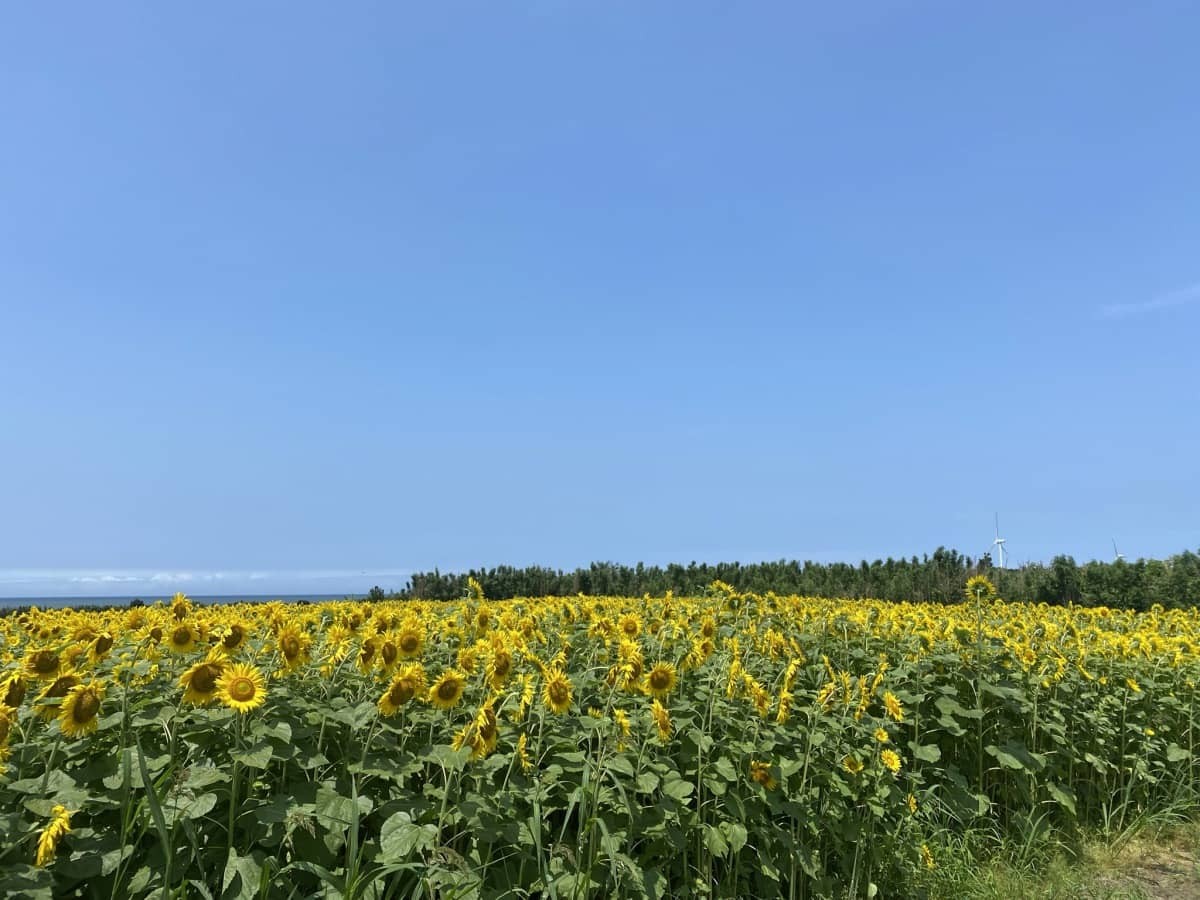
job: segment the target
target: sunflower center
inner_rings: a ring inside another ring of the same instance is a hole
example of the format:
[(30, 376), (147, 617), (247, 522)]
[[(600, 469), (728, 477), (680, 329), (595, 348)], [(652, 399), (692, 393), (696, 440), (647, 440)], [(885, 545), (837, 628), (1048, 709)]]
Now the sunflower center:
[(511, 667), (511, 659), (507, 653), (496, 653), (493, 666), (495, 675), (500, 678), (502, 678), (507, 675)]
[(398, 654), (395, 644), (388, 640), (381, 649), (381, 655), (386, 665), (390, 665), (394, 662)]
[(228, 649), (236, 649), (240, 644), (244, 634), (243, 630), (240, 625), (232, 625), (223, 640), (224, 646)]
[(114, 643), (114, 639), (108, 635), (102, 635), (95, 641), (95, 652), (98, 654), (103, 654), (108, 652), (112, 647)]
[(100, 706), (100, 701), (97, 695), (92, 691), (86, 690), (77, 698), (72, 711), (72, 717), (76, 723), (84, 724), (92, 720), (98, 713)]
[(293, 635), (287, 635), (281, 642), (283, 652), (286, 658), (293, 659), (300, 654), (300, 643), (297, 637)]
[(254, 698), (257, 692), (257, 689), (252, 679), (244, 676), (238, 676), (231, 681), (228, 688), (230, 696), (235, 700), (241, 702), (245, 702)]
[(221, 669), (217, 666), (213, 664), (204, 664), (193, 676), (190, 682), (191, 687), (196, 693), (207, 694), (213, 692), (216, 686), (216, 679), (220, 676)]
[(555, 681), (549, 685), (548, 691), (552, 704), (559, 705), (569, 702), (569, 689), (565, 683)]
[(398, 681), (391, 687), (388, 696), (389, 701), (395, 706), (399, 706), (408, 702), (415, 695), (415, 686), (410, 679), (405, 678)]
[(192, 642), (192, 634), (190, 629), (186, 626), (182, 626), (173, 630), (171, 639), (173, 644), (180, 646), (185, 646)]
[(161, 641), (163, 636), (163, 630), (160, 626), (156, 626), (151, 629), (150, 635), (156, 643)]
[(457, 681), (453, 679), (449, 679), (439, 684), (437, 688), (437, 696), (444, 701), (449, 701), (454, 699), (458, 696), (459, 690), (459, 685)]
[(649, 678), (651, 687), (655, 690), (666, 690), (670, 685), (670, 676), (668, 672), (664, 671), (653, 671)]
[(33, 658), (33, 668), (39, 674), (49, 674), (57, 670), (59, 663), (59, 659), (57, 655), (51, 651), (42, 650), (35, 654)]
[(66, 676), (58, 679), (46, 692), (45, 696), (51, 698), (60, 698), (65, 696), (71, 688), (77, 685), (80, 681), (74, 676)]
[(416, 652), (420, 643), (418, 636), (411, 633), (406, 633), (401, 636), (399, 644), (400, 648), (404, 653), (409, 654)]

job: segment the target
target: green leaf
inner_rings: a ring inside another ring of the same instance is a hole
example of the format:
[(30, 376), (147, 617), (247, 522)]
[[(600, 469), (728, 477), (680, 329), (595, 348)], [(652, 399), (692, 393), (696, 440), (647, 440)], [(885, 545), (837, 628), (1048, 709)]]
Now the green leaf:
[(722, 832), (718, 827), (711, 825), (705, 825), (705, 847), (715, 856), (721, 858), (725, 857), (729, 851), (729, 847)]
[(609, 760), (607, 767), (612, 771), (627, 777), (634, 777), (635, 771), (632, 763), (625, 755), (616, 755)]
[(925, 745), (918, 745), (913, 742), (909, 742), (908, 745), (912, 753), (914, 759), (932, 763), (938, 762), (941, 758), (941, 753), (940, 748), (936, 745), (931, 744)]
[(1174, 743), (1172, 743), (1167, 747), (1166, 756), (1167, 761), (1173, 763), (1180, 762), (1189, 758), (1191, 753)]
[(251, 857), (238, 855), (231, 851), (227, 860), (223, 875), (221, 900), (251, 900), (257, 895), (261, 876), (261, 866)]
[(431, 824), (418, 825), (412, 822), (408, 812), (401, 811), (394, 814), (385, 821), (380, 831), (380, 854), (379, 861), (386, 864), (405, 861), (417, 849), (427, 849), (436, 845), (437, 827)]
[(1053, 781), (1047, 781), (1046, 786), (1047, 790), (1054, 800), (1070, 812), (1072, 816), (1077, 815), (1075, 798), (1073, 792), (1068, 788)]
[(680, 802), (685, 802), (692, 794), (695, 787), (693, 783), (676, 777), (663, 781), (662, 788), (664, 795)]
[(732, 782), (737, 781), (738, 777), (737, 772), (731, 761), (726, 757), (722, 756), (717, 758), (713, 766), (716, 772), (722, 776), (725, 780)]
[(725, 835), (730, 850), (735, 854), (739, 852), (746, 845), (748, 837), (747, 829), (742, 824), (735, 822), (723, 822), (721, 826), (722, 831)]
[(273, 756), (273, 747), (268, 741), (263, 741), (249, 749), (231, 753), (232, 758), (248, 768), (263, 770), (267, 768)]

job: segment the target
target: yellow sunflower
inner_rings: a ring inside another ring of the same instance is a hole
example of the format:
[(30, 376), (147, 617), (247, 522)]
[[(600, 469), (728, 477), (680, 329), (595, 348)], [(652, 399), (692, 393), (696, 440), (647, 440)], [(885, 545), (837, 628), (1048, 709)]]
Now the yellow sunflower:
[(426, 691), (426, 674), (421, 664), (407, 664), (399, 670), (388, 689), (377, 702), (381, 715), (392, 716), (415, 697), (421, 696)]
[(27, 686), (24, 678), (19, 673), (13, 672), (0, 685), (0, 705), (16, 708), (21, 706), (27, 691)]
[(899, 700), (892, 692), (888, 691), (884, 695), (883, 699), (887, 715), (895, 721), (901, 724), (904, 720), (904, 710)]
[(507, 649), (499, 648), (494, 653), (486, 671), (488, 683), (495, 689), (500, 689), (507, 679), (512, 670), (513, 662), (512, 654)]
[(284, 670), (293, 671), (307, 662), (310, 656), (311, 638), (307, 633), (293, 626), (287, 626), (279, 632), (277, 644), (283, 663)]
[(462, 671), (452, 668), (443, 672), (429, 690), (428, 697), (430, 703), (440, 709), (447, 710), (457, 705), (462, 698), (466, 687), (466, 675)]
[(750, 774), (751, 780), (761, 785), (768, 791), (773, 790), (779, 785), (777, 781), (772, 775), (770, 762), (752, 760), (750, 764)]
[(543, 690), (543, 699), (545, 703), (554, 713), (559, 714), (567, 712), (570, 707), (572, 699), (572, 685), (566, 674), (560, 669), (556, 667), (547, 670)]
[(418, 656), (422, 653), (425, 639), (423, 631), (415, 627), (409, 626), (402, 629), (398, 635), (396, 643), (401, 656), (407, 660)]
[(240, 622), (231, 622), (220, 633), (220, 640), (221, 646), (227, 653), (233, 653), (240, 649), (246, 642), (249, 631), (248, 627)]
[(852, 775), (858, 775), (863, 771), (864, 767), (862, 762), (852, 755), (848, 755), (842, 760), (842, 765), (845, 770)]
[(207, 705), (218, 698), (218, 680), (224, 669), (224, 664), (219, 657), (211, 655), (208, 659), (191, 667), (179, 679), (180, 686), (184, 688), (183, 701), (198, 706)]
[(647, 678), (649, 693), (656, 698), (664, 698), (675, 688), (677, 677), (675, 666), (671, 663), (659, 661), (651, 669)]
[(224, 704), (240, 713), (246, 713), (262, 705), (266, 698), (266, 688), (264, 676), (257, 668), (250, 664), (232, 664), (222, 672), (217, 681), (217, 689)]
[(39, 695), (37, 706), (37, 716), (44, 721), (50, 721), (58, 716), (62, 698), (66, 697), (70, 690), (80, 684), (80, 678), (70, 671), (60, 676)]
[(673, 728), (669, 712), (656, 697), (652, 702), (650, 710), (652, 718), (658, 731), (659, 738), (664, 742), (670, 738)]
[(57, 652), (47, 649), (36, 650), (31, 648), (26, 654), (24, 662), (24, 667), (27, 674), (34, 678), (42, 680), (53, 680), (59, 676), (62, 666), (60, 656)]
[(71, 738), (80, 737), (95, 731), (98, 726), (98, 717), (104, 690), (101, 684), (94, 682), (89, 684), (79, 684), (69, 690), (59, 709), (58, 719), (62, 733)]
[(108, 632), (103, 632), (95, 637), (89, 648), (88, 654), (91, 662), (95, 663), (101, 661), (111, 650), (115, 642), (113, 636)]
[(170, 630), (168, 637), (168, 649), (175, 653), (186, 653), (191, 652), (196, 648), (197, 632), (193, 627), (187, 624), (180, 623)]
[(55, 805), (52, 809), (50, 821), (39, 837), (34, 864), (39, 867), (43, 867), (52, 863), (55, 857), (57, 848), (63, 837), (71, 831), (70, 824), (71, 812), (61, 805)]
[(890, 749), (884, 749), (881, 754), (881, 759), (885, 767), (894, 774), (898, 773), (901, 767), (901, 759), (898, 753)]

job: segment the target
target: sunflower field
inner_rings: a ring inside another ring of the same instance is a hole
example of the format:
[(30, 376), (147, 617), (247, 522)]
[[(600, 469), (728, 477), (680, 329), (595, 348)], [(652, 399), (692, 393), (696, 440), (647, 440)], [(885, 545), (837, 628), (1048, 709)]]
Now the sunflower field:
[(964, 602), (948, 606), (742, 594), (718, 582), (701, 597), (554, 597), (488, 601), (476, 585), (460, 602), (399, 601), (195, 606), (180, 594), (169, 604), (114, 610), (32, 610), (0, 619), (0, 894), (6, 897), (396, 898), (775, 897), (917, 897), (929, 892), (949, 836), (982, 825), (1002, 834), (1071, 833), (1196, 798), (1200, 775), (1195, 759), (1200, 616), (1196, 610), (1130, 612), (1003, 602), (983, 579), (971, 579)]

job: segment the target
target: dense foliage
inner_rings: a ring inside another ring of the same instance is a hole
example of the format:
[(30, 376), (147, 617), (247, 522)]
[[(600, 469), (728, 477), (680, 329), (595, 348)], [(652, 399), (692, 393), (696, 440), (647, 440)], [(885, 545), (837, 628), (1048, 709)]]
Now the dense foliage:
[(940, 548), (931, 555), (852, 564), (785, 561), (755, 563), (695, 563), (658, 566), (593, 563), (589, 568), (565, 571), (539, 567), (518, 568), (507, 566), (458, 573), (416, 572), (400, 595), (431, 599), (455, 599), (464, 595), (469, 577), (482, 584), (487, 596), (499, 599), (521, 596), (612, 595), (627, 596), (699, 593), (716, 579), (742, 591), (836, 598), (865, 598), (942, 603), (957, 602), (969, 576), (984, 573), (996, 583), (1002, 595), (1055, 605), (1074, 604), (1146, 611), (1154, 602), (1171, 609), (1200, 604), (1200, 555), (1188, 551), (1164, 560), (1149, 560), (1077, 563), (1069, 556), (1056, 556), (1049, 565), (1036, 563), (1013, 569), (996, 569), (987, 555), (976, 561), (955, 551)]
[(1025, 836), (1113, 823), (1198, 796), (1196, 679), (1200, 672), (1200, 611), (1153, 608), (1145, 613), (1001, 602), (982, 578), (969, 582), (969, 599), (950, 606), (748, 594), (718, 582), (694, 598), (554, 597), (488, 601), (475, 583), (465, 600), (192, 606), (181, 594), (172, 604), (124, 610), (31, 610), (0, 621), (0, 891), (5, 897), (684, 897), (918, 897), (933, 883), (947, 842), (978, 823)]

